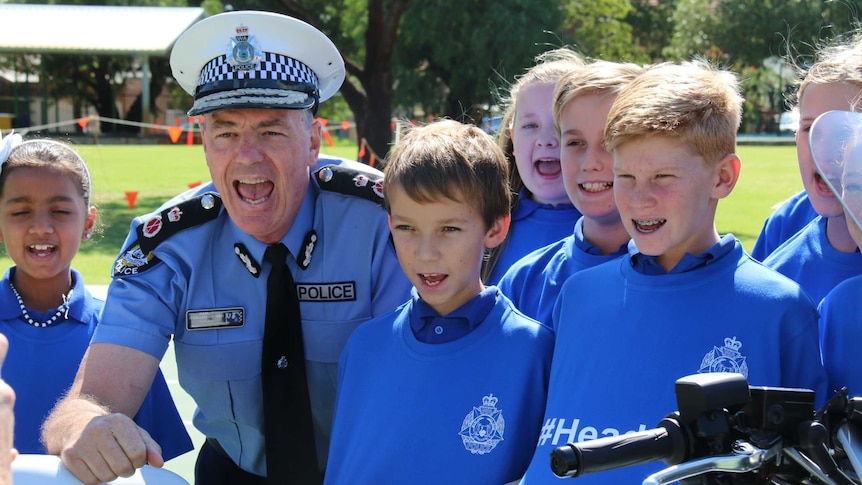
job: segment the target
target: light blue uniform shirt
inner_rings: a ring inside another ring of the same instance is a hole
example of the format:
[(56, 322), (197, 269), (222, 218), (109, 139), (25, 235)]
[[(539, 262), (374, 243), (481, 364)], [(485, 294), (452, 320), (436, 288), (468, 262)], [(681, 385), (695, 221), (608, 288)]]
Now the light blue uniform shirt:
[[(146, 253), (136, 252), (137, 226), (151, 222), (152, 215), (136, 218), (117, 264), (100, 325), (93, 340), (129, 346), (161, 359), (173, 334), (180, 384), (197, 402), (194, 424), (208, 438), (215, 438), (239, 467), (257, 475), (266, 476), (262, 407), (261, 354), (266, 302), (266, 282), (271, 267), (262, 258), (267, 245), (238, 229), (217, 200), (217, 216), (176, 233), (158, 244), (146, 263)], [(338, 358), (348, 337), (360, 323), (391, 310), (409, 298), (411, 286), (399, 266), (391, 241), (385, 211), (379, 204), (350, 195), (321, 189), (314, 173), (296, 220), (282, 241), (291, 252), (287, 262), (298, 287), (308, 379), (319, 462), (326, 463), (334, 404)], [(174, 206), (191, 215), (210, 200), (194, 197), (216, 189), (210, 183), (187, 192), (162, 207), (163, 216)], [(312, 229), (316, 237), (311, 249), (308, 244)], [(177, 205), (180, 200), (193, 198), (192, 204)], [(168, 228), (171, 222), (162, 216), (163, 227)], [(116, 277), (117, 272), (138, 273)], [(300, 262), (308, 262), (306, 269), (300, 269)]]

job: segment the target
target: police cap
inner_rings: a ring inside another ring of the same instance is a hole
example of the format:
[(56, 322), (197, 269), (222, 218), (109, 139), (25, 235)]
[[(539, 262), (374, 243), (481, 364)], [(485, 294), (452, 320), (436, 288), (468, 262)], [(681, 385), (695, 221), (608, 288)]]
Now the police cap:
[(171, 52), (170, 63), (174, 76), (185, 91), (194, 96), (194, 104), (188, 115), (193, 116), (223, 109), (245, 108), (317, 109), (318, 104), (336, 93), (344, 80), (345, 74), (343, 59), (332, 41), (311, 25), (286, 15), (256, 11), (237, 11), (218, 14), (204, 19), (193, 25), (178, 38)]

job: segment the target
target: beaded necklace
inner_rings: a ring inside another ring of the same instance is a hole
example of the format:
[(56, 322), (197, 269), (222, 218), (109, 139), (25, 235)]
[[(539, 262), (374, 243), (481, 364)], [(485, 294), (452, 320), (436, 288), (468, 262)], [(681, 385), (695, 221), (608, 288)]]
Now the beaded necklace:
[(63, 303), (58, 308), (57, 312), (47, 322), (37, 322), (32, 319), (24, 303), (22, 298), (10, 280), (9, 284), (18, 302), (24, 318), (29, 325), (41, 328), (47, 327), (54, 324), (62, 314), (64, 320), (68, 318), (69, 303), (73, 290), (73, 289), (69, 291), (68, 295), (62, 295), (63, 299)]

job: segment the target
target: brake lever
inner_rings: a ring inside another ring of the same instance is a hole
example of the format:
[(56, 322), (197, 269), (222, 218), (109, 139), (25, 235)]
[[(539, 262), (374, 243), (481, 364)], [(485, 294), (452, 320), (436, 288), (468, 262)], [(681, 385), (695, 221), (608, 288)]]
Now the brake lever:
[(738, 440), (733, 444), (733, 454), (727, 455), (712, 456), (686, 462), (666, 468), (649, 476), (643, 481), (641, 485), (656, 485), (672, 483), (688, 478), (712, 472), (720, 472), (743, 473), (759, 469), (763, 464), (776, 457), (781, 453), (782, 446), (780, 442), (767, 449), (758, 448), (746, 441)]

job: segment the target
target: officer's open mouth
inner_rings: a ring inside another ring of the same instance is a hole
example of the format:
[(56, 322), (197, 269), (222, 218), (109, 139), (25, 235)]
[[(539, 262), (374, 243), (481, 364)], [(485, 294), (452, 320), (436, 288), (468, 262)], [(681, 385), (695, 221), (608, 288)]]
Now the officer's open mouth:
[(252, 180), (234, 181), (234, 187), (237, 193), (243, 201), (252, 204), (260, 204), (267, 200), (274, 190), (274, 185), (271, 181), (263, 179), (256, 179)]

